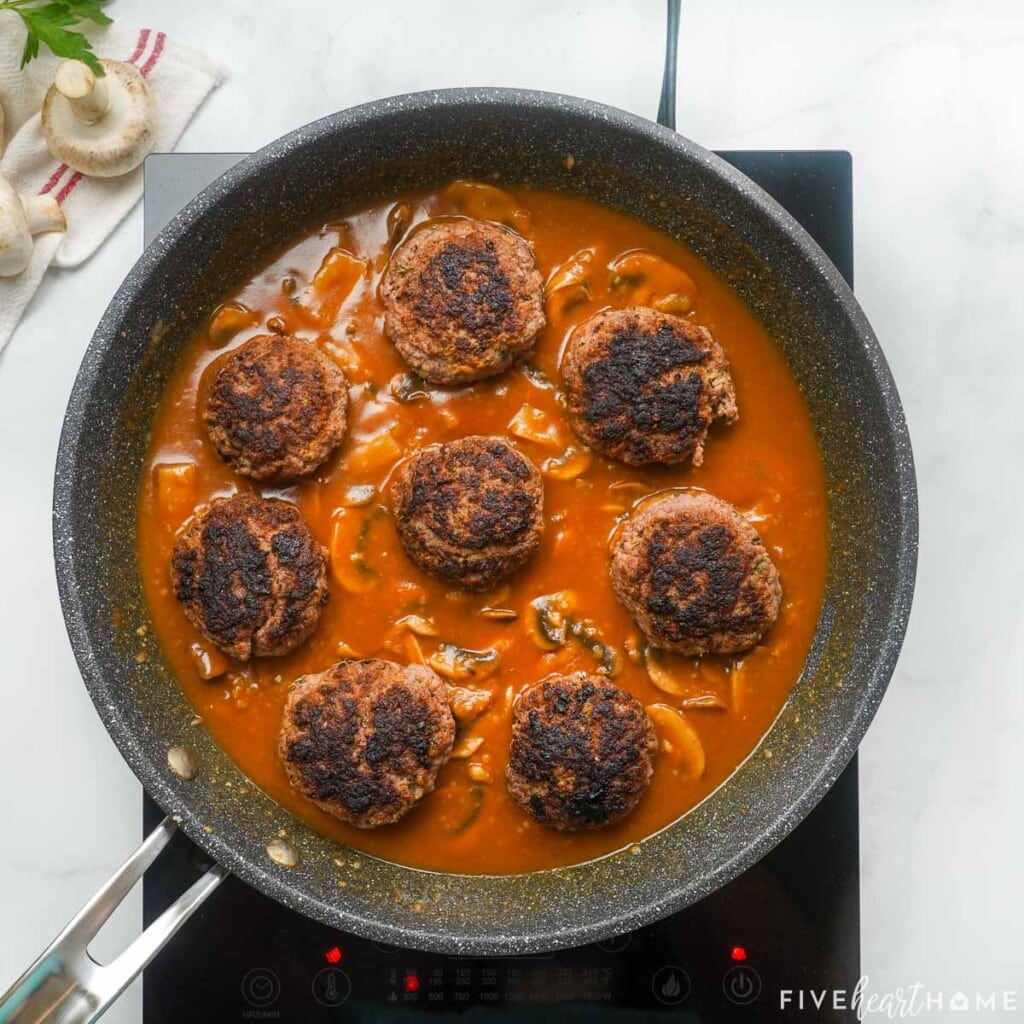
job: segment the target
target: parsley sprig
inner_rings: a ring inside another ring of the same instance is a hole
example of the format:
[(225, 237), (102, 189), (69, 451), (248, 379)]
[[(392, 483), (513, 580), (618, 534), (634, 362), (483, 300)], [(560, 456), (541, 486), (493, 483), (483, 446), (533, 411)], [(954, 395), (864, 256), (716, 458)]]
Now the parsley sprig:
[(21, 63), (22, 67), (38, 55), (41, 43), (57, 56), (81, 60), (98, 76), (103, 76), (103, 69), (92, 50), (91, 42), (76, 28), (82, 21), (89, 21), (99, 25), (111, 24), (111, 19), (100, 8), (108, 0), (14, 0), (0, 0), (0, 10), (11, 10), (18, 14), (27, 28), (27, 36)]

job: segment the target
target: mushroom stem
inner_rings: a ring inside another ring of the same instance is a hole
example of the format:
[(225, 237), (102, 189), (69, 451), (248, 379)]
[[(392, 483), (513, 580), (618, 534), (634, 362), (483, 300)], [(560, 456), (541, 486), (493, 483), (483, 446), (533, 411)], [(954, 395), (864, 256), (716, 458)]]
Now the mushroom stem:
[(58, 66), (54, 81), (56, 89), (67, 99), (75, 117), (87, 124), (92, 124), (102, 119), (109, 109), (110, 101), (106, 82), (101, 78), (97, 78), (91, 69), (81, 61), (67, 59)]
[(2, 157), (5, 149), (5, 115), (2, 103), (0, 103), (0, 157)]
[(66, 226), (63, 214), (55, 199), (50, 196), (19, 196), (9, 179), (0, 174), (0, 278), (16, 276), (24, 271), (29, 264), (33, 251), (32, 235), (48, 231), (64, 230)]
[(54, 197), (48, 195), (19, 196), (23, 207), (30, 234), (34, 236), (43, 233), (66, 230), (66, 219), (61, 207)]

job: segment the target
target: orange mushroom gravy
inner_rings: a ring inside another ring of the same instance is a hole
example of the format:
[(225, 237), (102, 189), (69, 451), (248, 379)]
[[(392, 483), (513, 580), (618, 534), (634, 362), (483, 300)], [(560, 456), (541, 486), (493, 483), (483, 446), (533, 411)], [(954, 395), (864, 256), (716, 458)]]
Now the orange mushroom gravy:
[[(436, 191), (405, 195), (349, 211), (292, 243), (232, 296), (189, 341), (156, 412), (139, 494), (138, 545), (144, 587), (163, 654), (207, 730), (254, 783), (314, 828), (355, 849), (405, 864), (450, 872), (514, 873), (582, 862), (640, 841), (684, 814), (724, 781), (763, 738), (801, 673), (820, 613), (826, 573), (827, 513), (823, 468), (807, 408), (781, 354), (737, 295), (694, 254), (663, 233), (610, 208), (564, 194), (461, 182)], [(198, 504), (255, 486), (219, 459), (200, 422), (204, 387), (217, 357), (269, 328), (306, 338), (340, 363), (351, 380), (350, 435), (317, 475), (288, 488), (260, 486), (261, 493), (293, 501), (330, 556), (330, 600), (313, 637), (288, 656), (230, 663), (188, 623), (169, 585), (169, 562), (176, 533)], [(341, 658), (370, 656), (431, 663), (453, 687), (463, 710), (490, 701), (479, 717), (461, 724), (452, 759), (440, 772), (437, 786), (397, 825), (363, 831), (331, 818), (289, 788), (276, 750), (286, 690), (300, 674), (322, 671)], [(689, 317), (712, 331), (732, 363), (740, 415), (738, 424), (711, 429), (702, 466), (631, 468), (582, 450), (559, 409), (559, 356), (570, 329), (603, 307), (646, 304)], [(756, 526), (779, 569), (785, 594), (779, 621), (758, 647), (742, 656), (693, 659), (645, 653), (642, 637), (611, 591), (607, 566), (609, 535), (633, 505), (649, 494), (675, 487), (703, 488), (735, 504)], [(412, 377), (384, 333), (377, 284), (398, 236), (426, 218), (461, 214), (504, 222), (530, 239), (546, 282), (548, 324), (526, 362), (491, 380), (449, 390), (425, 385)], [(633, 814), (605, 830), (566, 833), (538, 825), (510, 801), (503, 785), (514, 700), (518, 691), (550, 673), (597, 669), (603, 665), (648, 708), (661, 742), (650, 788)], [(404, 556), (389, 509), (388, 483), (397, 462), (414, 448), (471, 434), (505, 434), (544, 471), (546, 533), (537, 554), (506, 584), (487, 594), (467, 594), (423, 574)]]

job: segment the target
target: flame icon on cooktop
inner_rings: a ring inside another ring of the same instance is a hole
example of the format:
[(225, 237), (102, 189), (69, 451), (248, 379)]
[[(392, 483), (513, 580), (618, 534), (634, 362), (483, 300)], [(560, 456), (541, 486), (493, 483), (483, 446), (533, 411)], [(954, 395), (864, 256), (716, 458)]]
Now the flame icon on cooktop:
[(686, 972), (680, 967), (676, 965), (666, 965), (656, 971), (652, 978), (652, 991), (657, 1000), (666, 1005), (676, 1005), (682, 1002), (689, 994), (691, 986), (690, 980)]

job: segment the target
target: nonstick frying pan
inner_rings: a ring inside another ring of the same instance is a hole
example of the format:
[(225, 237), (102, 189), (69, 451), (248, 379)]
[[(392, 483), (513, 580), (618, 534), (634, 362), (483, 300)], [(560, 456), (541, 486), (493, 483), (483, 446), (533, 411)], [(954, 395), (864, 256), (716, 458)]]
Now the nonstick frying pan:
[[(72, 645), (95, 706), (122, 754), (169, 819), (0, 1004), (0, 1020), (22, 1020), (48, 1002), (52, 1020), (86, 1021), (122, 987), (229, 871), (285, 905), (338, 928), (396, 945), (463, 954), (517, 954), (577, 945), (630, 930), (694, 903), (757, 861), (809, 812), (845, 767), (875, 712), (894, 667), (910, 607), (916, 560), (916, 491), (909, 439), (896, 389), (872, 329), (840, 274), (802, 228), (758, 187), (717, 157), (660, 125), (586, 100), (519, 90), (461, 89), (396, 97), (338, 113), (294, 132), (244, 160), (191, 201), (148, 248), (114, 297), (87, 351), (70, 400), (58, 456), (54, 504), (55, 551), (60, 594)], [(825, 604), (804, 673), (764, 741), (774, 756), (752, 756), (710, 798), (637, 848), (573, 867), (515, 876), (469, 876), (426, 872), (362, 856), (363, 867), (341, 891), (331, 866), (340, 849), (256, 790), (192, 718), (192, 711), (160, 656), (137, 665), (134, 628), (148, 617), (135, 557), (135, 498), (151, 414), (188, 334), (256, 264), (282, 241), (349, 204), (459, 178), (495, 177), (581, 195), (620, 208), (684, 241), (737, 289), (781, 348), (808, 402), (825, 460), (830, 504), (830, 560)], [(218, 864), (111, 968), (95, 968), (83, 945), (178, 825)], [(268, 857), (267, 844), (285, 828), (300, 858), (287, 868)], [(199, 770), (187, 782), (169, 770), (168, 749), (189, 747)]]

